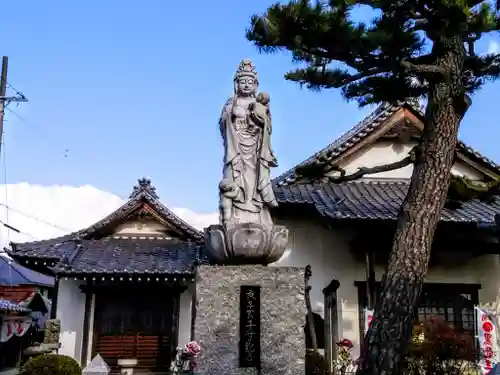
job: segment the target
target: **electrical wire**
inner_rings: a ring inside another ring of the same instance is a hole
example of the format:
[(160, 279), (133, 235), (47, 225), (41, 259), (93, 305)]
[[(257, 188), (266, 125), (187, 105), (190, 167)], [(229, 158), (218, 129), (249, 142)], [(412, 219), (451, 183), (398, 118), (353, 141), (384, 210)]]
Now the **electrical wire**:
[[(40, 133), (40, 128), (32, 125), (26, 119), (10, 108), (6, 107), (5, 109), (19, 120), (26, 125), (32, 130), (38, 130), (41, 135), (42, 135), (41, 139), (46, 142), (48, 146), (52, 149), (54, 149), (54, 145), (50, 142), (48, 140), (45, 136), (45, 134)], [(67, 159), (68, 155), (69, 150), (65, 148), (63, 155)]]
[(8, 82), (2, 77), (0, 75), (0, 79), (5, 82), (6, 85), (10, 88), (18, 95), (22, 97), (24, 97), (24, 95), (16, 89)]
[(71, 230), (59, 226), (55, 224), (49, 222), (45, 220), (39, 218), (35, 216), (30, 215), (18, 210), (11, 207), (7, 204), (3, 203), (0, 203), (0, 206), (2, 206), (22, 216), (26, 217), (52, 227), (66, 232), (71, 232)]
[[(13, 231), (17, 233), (26, 235), (37, 241), (38, 238), (26, 232), (20, 230), (14, 227), (9, 224), (9, 211), (12, 210), (20, 215), (50, 226), (60, 230), (66, 231), (70, 231), (47, 221), (31, 215), (26, 214), (18, 210), (11, 208), (8, 204), (8, 192), (7, 173), (6, 152), (4, 132), (2, 135), (2, 139), (0, 146), (2, 148), (0, 157), (3, 159), (3, 177), (5, 189), (5, 203), (0, 203), (5, 209), (5, 222), (0, 220), (0, 224), (7, 228), (7, 242), (10, 242), (10, 231)], [(25, 98), (24, 94), (23, 94), (1, 76), (0, 75), (0, 80), (4, 81), (6, 85), (20, 97)], [(4, 109), (6, 109), (15, 116), (22, 122), (29, 126), (31, 125), (20, 115), (9, 107), (5, 106)], [(1, 239), (1, 230), (0, 232), (0, 241)], [(66, 149), (65, 155), (67, 153)]]
[(9, 230), (13, 231), (20, 234), (26, 235), (30, 237), (35, 240), (38, 240), (39, 238), (31, 234), (20, 230), (2, 221), (0, 221), (0, 225), (1, 224), (6, 228)]

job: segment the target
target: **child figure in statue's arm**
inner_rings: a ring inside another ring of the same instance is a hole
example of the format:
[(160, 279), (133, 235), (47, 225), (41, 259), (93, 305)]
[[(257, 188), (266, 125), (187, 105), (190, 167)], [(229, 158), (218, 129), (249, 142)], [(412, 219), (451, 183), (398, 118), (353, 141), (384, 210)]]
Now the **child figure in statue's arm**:
[(250, 119), (253, 125), (257, 125), (262, 128), (265, 124), (266, 120), (269, 116), (270, 112), (269, 105), (270, 101), (270, 97), (268, 93), (264, 92), (260, 92), (256, 98), (256, 102), (251, 104), (249, 107), (250, 111)]
[(219, 220), (222, 225), (226, 226), (231, 218), (232, 207), (233, 201), (237, 194), (237, 186), (231, 181), (227, 179), (223, 179), (219, 185), (220, 195), (219, 193), (220, 198), (219, 209), (220, 215)]

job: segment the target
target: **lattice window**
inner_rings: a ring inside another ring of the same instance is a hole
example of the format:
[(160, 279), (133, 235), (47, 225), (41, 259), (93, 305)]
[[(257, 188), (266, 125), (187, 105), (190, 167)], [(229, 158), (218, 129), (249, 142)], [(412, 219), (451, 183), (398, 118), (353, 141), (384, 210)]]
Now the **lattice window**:
[[(424, 285), (419, 304), (416, 310), (415, 315), (416, 322), (423, 322), (432, 317), (438, 317), (453, 324), (456, 328), (475, 334), (475, 329), (474, 306), (478, 304), (478, 292), (481, 285), (473, 284), (446, 284), (430, 283)], [(360, 317), (360, 335), (363, 336), (364, 324), (364, 317), (363, 310), (367, 305), (367, 299), (366, 282), (356, 282), (355, 284), (358, 288), (358, 297)], [(378, 292), (380, 292), (381, 284), (377, 283)]]

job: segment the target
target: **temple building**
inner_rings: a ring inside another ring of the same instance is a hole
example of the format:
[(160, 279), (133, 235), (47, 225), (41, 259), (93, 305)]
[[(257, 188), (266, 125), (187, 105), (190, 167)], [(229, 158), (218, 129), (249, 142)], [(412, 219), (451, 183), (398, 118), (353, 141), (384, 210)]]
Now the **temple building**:
[(88, 228), (54, 239), (21, 244), (12, 244), (11, 255), (27, 264), (56, 274), (56, 295), (52, 308), (53, 317), (61, 318), (61, 348), (59, 353), (69, 355), (84, 365), (98, 352), (113, 368), (118, 358), (137, 358), (139, 368), (159, 372), (168, 371), (172, 355), (178, 343), (184, 344), (191, 339), (191, 317), (193, 276), (197, 265), (205, 262), (202, 252), (203, 235), (178, 217), (161, 203), (150, 180), (140, 179), (126, 203), (108, 216)]
[[(193, 327), (195, 312), (194, 276), (197, 265), (207, 263), (204, 253), (203, 234), (179, 218), (161, 203), (149, 180), (141, 179), (127, 202), (112, 214), (90, 227), (59, 238), (29, 243), (12, 243), (9, 254), (29, 267), (55, 273), (57, 296), (53, 302), (53, 314), (61, 319), (62, 328), (60, 353), (72, 356), (84, 365), (98, 352), (113, 366), (118, 358), (138, 358), (140, 368), (156, 371), (167, 371), (174, 347), (196, 337)], [(407, 191), (412, 165), (403, 168), (365, 176), (350, 182), (316, 184), (302, 180), (294, 168), (273, 180), (273, 189), (280, 206), (272, 212), (274, 221), (289, 227), (289, 246), (284, 256), (271, 266), (312, 266), (311, 299), (319, 346), (331, 360), (334, 342), (347, 337), (355, 344), (354, 355), (359, 354), (359, 346), (366, 327), (364, 312), (375, 304), (383, 270), (391, 247), (398, 211)], [(468, 199), (445, 208), (435, 238), (428, 276), (416, 315), (419, 321), (437, 316), (474, 335), (474, 305), (497, 299), (500, 286), (500, 248), (496, 235), (489, 227), (500, 210), (500, 200), (494, 196), (489, 199)], [(417, 108), (406, 102), (396, 105), (381, 105), (347, 133), (299, 165), (314, 163), (322, 168), (327, 176), (336, 176), (341, 169), (348, 175), (358, 170), (395, 162), (404, 158), (418, 142), (425, 121)], [(453, 175), (484, 182), (500, 179), (500, 166), (459, 141)]]

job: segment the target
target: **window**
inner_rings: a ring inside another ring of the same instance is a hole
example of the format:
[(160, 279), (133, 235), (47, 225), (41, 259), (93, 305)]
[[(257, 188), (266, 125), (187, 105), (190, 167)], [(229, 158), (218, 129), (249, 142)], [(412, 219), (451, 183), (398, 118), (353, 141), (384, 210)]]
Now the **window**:
[[(423, 322), (432, 317), (438, 317), (453, 324), (456, 328), (475, 334), (475, 327), (474, 308), (478, 303), (478, 293), (481, 285), (476, 284), (451, 284), (429, 283), (424, 285), (419, 304), (416, 310), (415, 317), (417, 322)], [(354, 282), (358, 288), (358, 292), (360, 331), (360, 335), (363, 336), (364, 318), (363, 310), (367, 305), (366, 282)], [(381, 284), (377, 282), (377, 289), (380, 293)]]

